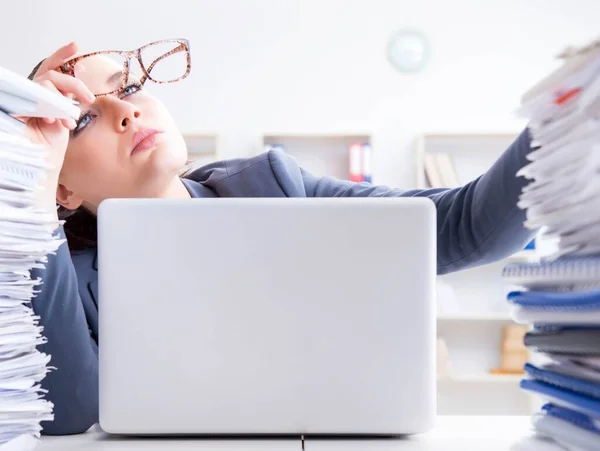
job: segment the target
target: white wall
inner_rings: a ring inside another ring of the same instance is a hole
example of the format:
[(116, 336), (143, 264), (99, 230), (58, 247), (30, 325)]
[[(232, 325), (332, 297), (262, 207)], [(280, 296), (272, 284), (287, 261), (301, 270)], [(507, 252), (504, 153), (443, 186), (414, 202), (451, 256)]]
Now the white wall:
[[(192, 43), (193, 70), (189, 78), (183, 83), (153, 89), (169, 106), (184, 132), (215, 132), (221, 134), (226, 156), (246, 155), (256, 151), (256, 144), (262, 132), (290, 132), (371, 131), (375, 150), (375, 182), (407, 187), (414, 182), (411, 141), (416, 133), (426, 130), (511, 131), (524, 125), (511, 116), (522, 92), (556, 64), (552, 57), (568, 44), (578, 44), (598, 35), (599, 0), (412, 0), (204, 0), (200, 1), (154, 0), (124, 2), (120, 1), (37, 1), (3, 2), (0, 35), (0, 65), (26, 74), (40, 59), (69, 40), (78, 40), (85, 50), (136, 47), (152, 40), (171, 37), (187, 37)], [(384, 58), (387, 38), (400, 27), (418, 27), (428, 34), (433, 46), (433, 61), (426, 72), (417, 76), (404, 76), (394, 71)]]

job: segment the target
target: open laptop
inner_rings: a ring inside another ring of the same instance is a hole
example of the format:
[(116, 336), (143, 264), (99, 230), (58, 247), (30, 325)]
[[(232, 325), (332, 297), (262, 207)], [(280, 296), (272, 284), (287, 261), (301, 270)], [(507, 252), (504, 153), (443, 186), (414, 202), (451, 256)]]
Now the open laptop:
[(103, 202), (98, 212), (100, 416), (100, 427), (111, 434), (301, 434), (388, 435), (420, 433), (431, 428), (435, 415), (435, 207), (430, 200), (413, 198), (384, 198), (254, 199), (114, 199)]

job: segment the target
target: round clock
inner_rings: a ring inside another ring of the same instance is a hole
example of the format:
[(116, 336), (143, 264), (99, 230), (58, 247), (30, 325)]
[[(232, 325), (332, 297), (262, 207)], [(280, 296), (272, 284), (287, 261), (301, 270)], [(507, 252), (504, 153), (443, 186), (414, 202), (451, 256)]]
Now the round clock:
[(390, 38), (387, 48), (387, 56), (389, 61), (395, 68), (401, 72), (410, 73), (418, 72), (424, 69), (428, 62), (430, 57), (430, 48), (429, 43), (425, 36), (420, 32), (416, 30), (401, 30)]

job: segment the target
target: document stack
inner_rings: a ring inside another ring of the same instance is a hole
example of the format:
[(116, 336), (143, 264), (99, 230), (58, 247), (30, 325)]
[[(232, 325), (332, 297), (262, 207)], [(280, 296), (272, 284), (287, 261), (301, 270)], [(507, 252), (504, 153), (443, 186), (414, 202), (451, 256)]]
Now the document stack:
[(0, 67), (0, 451), (29, 450), (36, 446), (42, 429), (39, 422), (53, 420), (53, 405), (46, 400), (40, 384), (49, 370), (50, 356), (38, 351), (37, 346), (45, 342), (39, 322), (31, 307), (31, 301), (43, 281), (30, 279), (30, 270), (47, 262), (47, 254), (55, 252), (61, 243), (54, 235), (57, 224), (56, 217), (35, 207), (34, 199), (40, 188), (48, 163), (46, 148), (26, 139), (25, 124), (14, 117), (34, 117), (41, 116), (65, 118), (78, 115), (77, 107), (65, 97), (51, 91), (25, 78)]
[(528, 157), (531, 162), (518, 173), (530, 180), (520, 196), (519, 207), (527, 211), (527, 227), (544, 230), (544, 235), (557, 241), (557, 250), (537, 263), (511, 263), (504, 268), (503, 275), (506, 283), (518, 287), (507, 296), (515, 322), (531, 326), (524, 338), (524, 344), (540, 361), (525, 364), (526, 377), (520, 387), (541, 401), (544, 407), (533, 415), (533, 425), (539, 436), (552, 439), (565, 449), (600, 450), (600, 40), (583, 47), (567, 50), (561, 55), (562, 65), (528, 92), (523, 98), (522, 111), (530, 121), (529, 129), (532, 137), (532, 150)]

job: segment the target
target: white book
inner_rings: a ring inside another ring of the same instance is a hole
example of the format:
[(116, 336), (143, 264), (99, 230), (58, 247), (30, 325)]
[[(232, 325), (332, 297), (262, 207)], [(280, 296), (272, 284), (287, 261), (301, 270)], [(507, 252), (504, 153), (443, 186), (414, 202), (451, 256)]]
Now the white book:
[[(11, 93), (13, 100), (15, 96), (33, 102), (36, 106), (35, 111), (30, 111), (31, 108), (23, 108), (23, 111), (13, 111), (14, 114), (32, 117), (67, 118), (71, 118), (75, 119), (80, 115), (80, 110), (74, 101), (34, 82), (26, 77), (15, 73), (5, 68), (0, 67), (0, 92)], [(1, 102), (0, 109), (3, 109)]]

